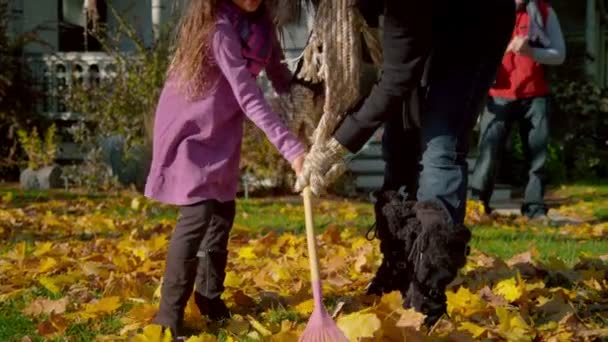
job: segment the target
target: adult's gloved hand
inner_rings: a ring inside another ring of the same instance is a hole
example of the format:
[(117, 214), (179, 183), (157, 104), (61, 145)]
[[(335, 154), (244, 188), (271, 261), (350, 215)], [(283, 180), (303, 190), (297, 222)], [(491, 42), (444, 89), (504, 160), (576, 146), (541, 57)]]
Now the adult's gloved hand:
[(339, 176), (343, 174), (346, 169), (344, 158), (349, 151), (339, 143), (333, 136), (327, 144), (314, 144), (311, 149), (310, 153), (306, 157), (302, 171), (298, 177), (295, 188), (296, 192), (301, 192), (306, 186), (310, 186), (312, 192), (318, 196), (325, 192), (326, 188), (334, 182)]

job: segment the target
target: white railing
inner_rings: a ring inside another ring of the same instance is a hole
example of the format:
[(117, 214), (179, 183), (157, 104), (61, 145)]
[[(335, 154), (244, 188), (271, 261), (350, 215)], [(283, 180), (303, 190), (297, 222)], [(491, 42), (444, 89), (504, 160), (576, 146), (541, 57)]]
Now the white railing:
[(31, 55), (26, 56), (26, 61), (31, 71), (35, 87), (40, 92), (41, 96), (36, 105), (36, 111), (53, 119), (61, 119), (68, 120), (76, 118), (78, 114), (68, 112), (63, 102), (63, 98), (70, 87), (77, 85), (93, 86), (117, 76), (117, 67), (114, 59), (106, 53), (98, 52), (69, 52), (63, 53)]

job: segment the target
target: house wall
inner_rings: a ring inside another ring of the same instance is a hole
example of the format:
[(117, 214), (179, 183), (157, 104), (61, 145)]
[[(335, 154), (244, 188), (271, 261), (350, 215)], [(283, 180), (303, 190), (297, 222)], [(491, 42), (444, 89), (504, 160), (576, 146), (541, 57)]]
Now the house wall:
[[(26, 32), (37, 31), (39, 39), (45, 44), (34, 43), (30, 44), (26, 47), (26, 53), (45, 53), (57, 51), (59, 46), (59, 32), (58, 28), (59, 20), (58, 2), (63, 0), (10, 0), (12, 14), (11, 23), (11, 31), (14, 36)], [(110, 8), (113, 8), (131, 24), (135, 27), (146, 44), (151, 44), (153, 40), (152, 19), (152, 0), (106, 0), (108, 4), (108, 24), (110, 28), (117, 28), (117, 21)], [(161, 22), (166, 22), (170, 16), (170, 10), (175, 6), (172, 0), (161, 0), (163, 7), (161, 14)], [(128, 51), (134, 48), (125, 38), (120, 44), (122, 50)]]
[[(146, 44), (150, 43), (153, 37), (151, 19), (151, 0), (124, 0), (120, 1), (113, 1), (112, 4), (115, 10), (135, 28)], [(108, 18), (108, 26), (111, 28), (117, 28), (118, 24), (116, 19), (112, 13), (112, 11), (109, 11)], [(123, 39), (120, 45), (121, 50), (128, 51), (132, 50), (133, 46), (128, 39)]]
[(34, 43), (28, 44), (24, 51), (31, 53), (39, 53), (55, 51), (59, 45), (58, 36), (58, 0), (26, 0), (16, 1), (12, 0), (11, 4), (13, 8), (17, 8), (22, 5), (22, 18), (13, 18), (14, 24), (22, 27), (16, 30), (15, 34), (34, 31), (38, 31), (38, 38), (46, 44)]

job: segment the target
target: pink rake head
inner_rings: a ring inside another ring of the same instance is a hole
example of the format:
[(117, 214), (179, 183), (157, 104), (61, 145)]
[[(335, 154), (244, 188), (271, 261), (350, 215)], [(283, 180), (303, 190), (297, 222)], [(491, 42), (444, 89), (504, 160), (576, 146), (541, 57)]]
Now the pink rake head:
[(335, 323), (332, 318), (323, 307), (315, 308), (312, 314), (305, 330), (301, 336), (298, 342), (347, 342), (349, 341)]
[(350, 342), (338, 327), (323, 305), (321, 295), (321, 285), (320, 281), (313, 282), (313, 291), (315, 306), (312, 314), (305, 330), (299, 339), (299, 342)]

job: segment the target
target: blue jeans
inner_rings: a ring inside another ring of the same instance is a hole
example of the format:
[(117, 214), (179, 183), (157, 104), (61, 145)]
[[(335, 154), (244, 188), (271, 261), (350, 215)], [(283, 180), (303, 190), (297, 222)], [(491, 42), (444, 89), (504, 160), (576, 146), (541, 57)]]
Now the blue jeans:
[(437, 37), (441, 42), (432, 55), (425, 105), (422, 111), (421, 120), (422, 152), (421, 170), (417, 198), (419, 202), (430, 201), (438, 203), (446, 209), (452, 222), (456, 224), (463, 223), (465, 218), (468, 175), (467, 155), (469, 150), (469, 138), (477, 118), (480, 113), (503, 57), (504, 50), (510, 36), (512, 25), (497, 25), (486, 29), (490, 31), (483, 34), (494, 37), (481, 42), (473, 40), (463, 42), (452, 33)]
[(525, 189), (524, 202), (522, 209), (522, 214), (531, 217), (547, 214), (547, 208), (544, 202), (545, 173), (544, 169), (548, 153), (547, 148), (549, 140), (548, 97), (536, 97), (532, 98), (512, 100), (500, 98), (490, 98), (481, 121), (481, 129), (479, 141), (479, 154), (472, 179), (472, 188), (475, 196), (488, 205), (494, 189), (497, 166), (513, 124), (518, 122), (526, 160), (529, 165), (529, 176), (527, 185)]

